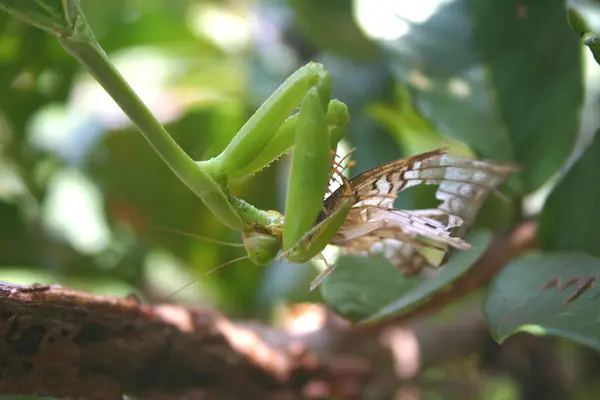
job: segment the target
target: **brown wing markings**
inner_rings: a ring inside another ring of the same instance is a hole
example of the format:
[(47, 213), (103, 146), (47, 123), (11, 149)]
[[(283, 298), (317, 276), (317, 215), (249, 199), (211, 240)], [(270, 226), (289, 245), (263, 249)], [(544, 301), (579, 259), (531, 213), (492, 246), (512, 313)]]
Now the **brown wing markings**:
[(391, 161), (374, 168), (366, 171), (360, 174), (351, 180), (353, 187), (362, 187), (366, 181), (369, 182), (375, 176), (379, 177), (388, 173), (396, 171), (401, 168), (412, 165), (417, 162), (424, 160), (436, 155), (441, 155), (446, 153), (447, 147), (435, 150), (407, 158)]
[[(380, 166), (368, 170), (349, 180), (350, 187), (353, 189), (355, 202), (362, 200), (360, 197), (367, 195), (370, 191), (379, 190), (378, 183), (383, 176), (391, 187), (388, 194), (394, 192), (394, 187), (393, 182), (401, 182), (401, 186), (395, 189), (396, 192), (401, 190), (406, 185), (403, 176), (406, 171), (412, 170), (411, 168), (415, 163), (426, 159), (436, 155), (441, 155), (446, 153), (447, 147), (439, 149), (404, 159), (391, 161)], [(346, 188), (342, 185), (335, 190), (332, 194), (325, 199), (324, 203), (325, 209), (331, 212), (339, 202), (339, 199)], [(389, 177), (396, 172), (399, 176), (397, 180)], [(368, 189), (369, 185), (372, 188)]]

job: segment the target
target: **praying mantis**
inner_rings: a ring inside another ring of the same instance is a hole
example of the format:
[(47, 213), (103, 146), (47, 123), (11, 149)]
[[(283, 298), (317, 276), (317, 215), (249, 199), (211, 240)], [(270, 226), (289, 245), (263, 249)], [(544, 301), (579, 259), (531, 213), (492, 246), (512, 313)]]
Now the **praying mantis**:
[[(209, 160), (198, 162), (197, 167), (206, 173), (206, 190), (201, 197), (212, 212), (231, 228), (242, 232), (243, 242), (250, 260), (257, 265), (267, 265), (279, 254), (294, 263), (302, 263), (311, 259), (322, 251), (342, 225), (350, 208), (350, 201), (344, 201), (322, 221), (314, 225), (323, 206), (323, 201), (332, 172), (331, 168), (332, 158), (349, 122), (349, 116), (346, 106), (338, 100), (331, 100), (331, 78), (322, 64), (311, 62), (295, 72), (273, 93), (240, 130), (220, 155)], [(286, 200), (285, 215), (272, 211), (261, 210), (230, 194), (227, 188), (227, 180), (255, 173), (292, 148), (292, 163)], [(287, 117), (300, 103), (299, 112)]]

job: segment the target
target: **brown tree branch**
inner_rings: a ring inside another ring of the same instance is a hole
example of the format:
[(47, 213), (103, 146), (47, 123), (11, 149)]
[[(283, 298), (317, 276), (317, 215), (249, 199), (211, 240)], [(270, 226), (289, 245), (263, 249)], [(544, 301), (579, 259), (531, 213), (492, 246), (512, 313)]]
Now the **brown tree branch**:
[[(258, 324), (236, 324), (210, 310), (164, 305), (151, 306), (142, 304), (133, 297), (120, 299), (96, 296), (62, 287), (41, 285), (23, 286), (0, 283), (0, 393), (71, 397), (80, 396), (93, 399), (120, 399), (124, 392), (146, 398), (226, 399), (231, 398), (291, 399), (298, 398), (355, 398), (368, 386), (373, 394), (388, 396), (396, 390), (400, 381), (413, 378), (424, 365), (468, 354), (489, 337), (479, 308), (468, 310), (466, 316), (443, 326), (420, 320), (406, 324), (406, 318), (367, 327), (350, 325), (313, 304), (304, 313), (322, 314), (324, 322), (308, 333), (296, 333), (292, 328), (278, 329)], [(455, 287), (432, 301), (439, 306), (426, 305), (411, 313), (412, 317), (436, 310), (443, 304), (482, 285), (505, 263), (533, 246), (535, 242), (535, 223), (525, 223), (507, 235), (498, 237), (472, 269), (475, 278), (461, 278)], [(441, 351), (440, 344), (454, 352)]]
[(171, 394), (188, 398), (237, 398), (241, 392), (252, 398), (277, 398), (290, 393), (301, 393), (308, 381), (321, 380), (329, 382), (352, 379), (346, 372), (332, 369), (301, 349), (278, 349), (269, 345), (249, 329), (232, 323), (216, 313), (206, 310), (192, 310), (170, 305), (149, 306), (141, 304), (134, 298), (120, 299), (96, 296), (57, 286), (20, 286), (3, 283), (0, 287), (0, 361), (0, 393), (50, 395), (59, 397), (74, 396), (102, 399), (120, 399), (123, 393), (135, 393), (146, 398)]

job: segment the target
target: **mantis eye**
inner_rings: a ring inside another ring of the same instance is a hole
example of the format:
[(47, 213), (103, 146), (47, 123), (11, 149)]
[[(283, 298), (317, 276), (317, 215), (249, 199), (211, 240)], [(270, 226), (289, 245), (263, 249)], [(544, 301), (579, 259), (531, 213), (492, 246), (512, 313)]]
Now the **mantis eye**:
[(243, 234), (243, 242), (248, 254), (250, 260), (257, 265), (265, 265), (271, 262), (276, 256), (282, 245), (281, 238), (275, 236), (267, 233), (252, 231), (245, 231)]

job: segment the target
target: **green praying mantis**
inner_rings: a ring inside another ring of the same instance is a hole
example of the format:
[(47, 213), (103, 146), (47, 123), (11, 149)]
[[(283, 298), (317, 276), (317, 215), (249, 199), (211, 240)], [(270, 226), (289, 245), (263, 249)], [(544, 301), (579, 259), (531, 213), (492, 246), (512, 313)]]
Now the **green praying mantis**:
[[(310, 260), (322, 251), (342, 226), (351, 206), (350, 201), (344, 201), (317, 224), (315, 223), (323, 207), (323, 201), (332, 173), (332, 161), (339, 142), (344, 136), (349, 119), (347, 108), (341, 101), (331, 100), (331, 79), (323, 65), (311, 62), (293, 73), (265, 102), (238, 132), (221, 154), (209, 160), (198, 162), (197, 167), (206, 174), (206, 189), (201, 198), (215, 215), (231, 228), (242, 232), (243, 242), (250, 260), (257, 265), (267, 265), (279, 255), (294, 263), (302, 263)], [(240, 177), (254, 173), (268, 165), (292, 148), (292, 162), (284, 215), (272, 210), (261, 210), (230, 194), (227, 188), (228, 179)], [(288, 117), (299, 104), (299, 112)]]

